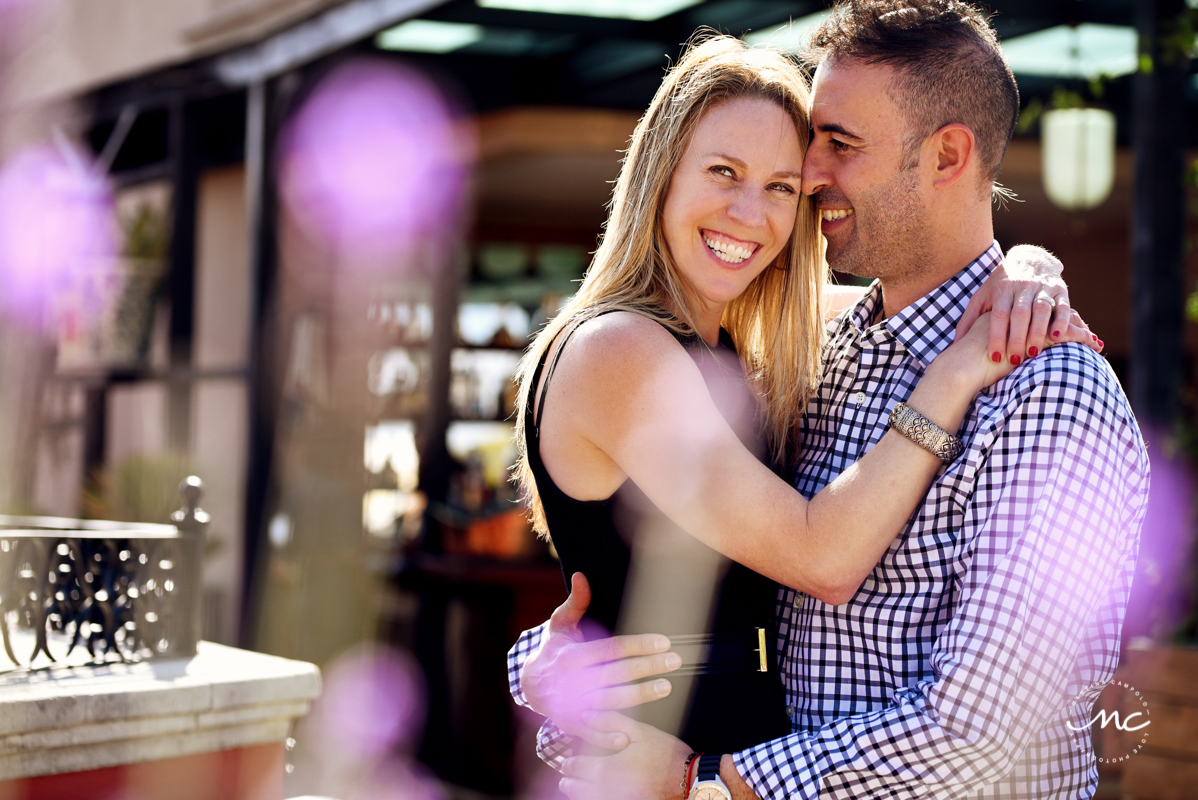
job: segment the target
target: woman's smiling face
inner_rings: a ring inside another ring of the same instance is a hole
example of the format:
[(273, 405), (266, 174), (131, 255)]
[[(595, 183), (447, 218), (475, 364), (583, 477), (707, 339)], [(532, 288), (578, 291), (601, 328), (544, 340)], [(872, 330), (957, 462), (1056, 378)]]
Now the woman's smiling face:
[(725, 305), (743, 292), (788, 243), (794, 227), (801, 188), (801, 168), (804, 154), (793, 119), (776, 102), (758, 98), (739, 98), (719, 103), (704, 113), (671, 180), (663, 210), (663, 231), (666, 244), (677, 266), (695, 292), (700, 327), (718, 323)]

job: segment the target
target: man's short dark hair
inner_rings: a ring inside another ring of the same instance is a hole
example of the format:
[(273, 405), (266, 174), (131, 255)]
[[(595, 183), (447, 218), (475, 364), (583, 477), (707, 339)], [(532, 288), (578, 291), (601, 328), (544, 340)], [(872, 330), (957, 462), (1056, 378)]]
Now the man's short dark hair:
[(1019, 112), (1018, 88), (986, 14), (959, 0), (841, 0), (813, 36), (807, 56), (813, 66), (826, 61), (852, 60), (894, 68), (896, 75), (891, 97), (907, 119), (903, 167), (914, 167), (918, 162), (920, 148), (926, 138), (945, 124), (965, 124), (974, 134), (982, 179), (991, 183), (998, 173)]

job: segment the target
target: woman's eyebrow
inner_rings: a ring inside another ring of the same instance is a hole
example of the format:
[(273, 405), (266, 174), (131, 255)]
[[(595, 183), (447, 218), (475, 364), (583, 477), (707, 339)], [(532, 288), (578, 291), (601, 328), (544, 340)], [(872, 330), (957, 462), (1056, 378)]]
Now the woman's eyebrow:
[[(740, 169), (747, 169), (747, 164), (743, 160), (729, 154), (718, 152), (712, 152), (707, 154), (707, 158), (713, 158), (725, 161)], [(772, 177), (801, 178), (801, 171), (781, 170), (774, 173)]]

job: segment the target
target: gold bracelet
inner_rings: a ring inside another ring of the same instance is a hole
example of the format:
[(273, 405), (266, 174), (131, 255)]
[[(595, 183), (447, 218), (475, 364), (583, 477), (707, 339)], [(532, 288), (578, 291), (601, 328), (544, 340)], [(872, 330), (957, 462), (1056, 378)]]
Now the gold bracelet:
[(960, 438), (950, 434), (904, 403), (899, 403), (891, 413), (889, 419), (890, 427), (946, 463), (951, 463), (964, 452), (964, 444)]

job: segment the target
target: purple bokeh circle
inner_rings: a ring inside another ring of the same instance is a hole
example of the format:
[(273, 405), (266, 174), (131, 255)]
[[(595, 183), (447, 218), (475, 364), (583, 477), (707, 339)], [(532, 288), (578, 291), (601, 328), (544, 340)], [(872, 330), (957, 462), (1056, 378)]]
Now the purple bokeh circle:
[(322, 736), (326, 736), (328, 745), (358, 758), (375, 759), (408, 746), (421, 732), (425, 713), (424, 682), (419, 668), (408, 654), (379, 646), (362, 646), (340, 657), (329, 670), (321, 703)]
[(55, 303), (69, 292), (88, 317), (99, 313), (112, 289), (118, 245), (112, 190), (107, 180), (80, 151), (40, 144), (20, 151), (0, 167), (0, 280), (5, 288), (0, 295), (0, 309), (9, 317), (26, 324), (46, 324)]
[(426, 238), (443, 236), (455, 228), (473, 158), (474, 145), (471, 129), (463, 117), (454, 113), (442, 92), (428, 78), (406, 67), (370, 60), (348, 63), (324, 78), (285, 129), (281, 142), (281, 192), (285, 207), (302, 228), (349, 256), (387, 254)]

